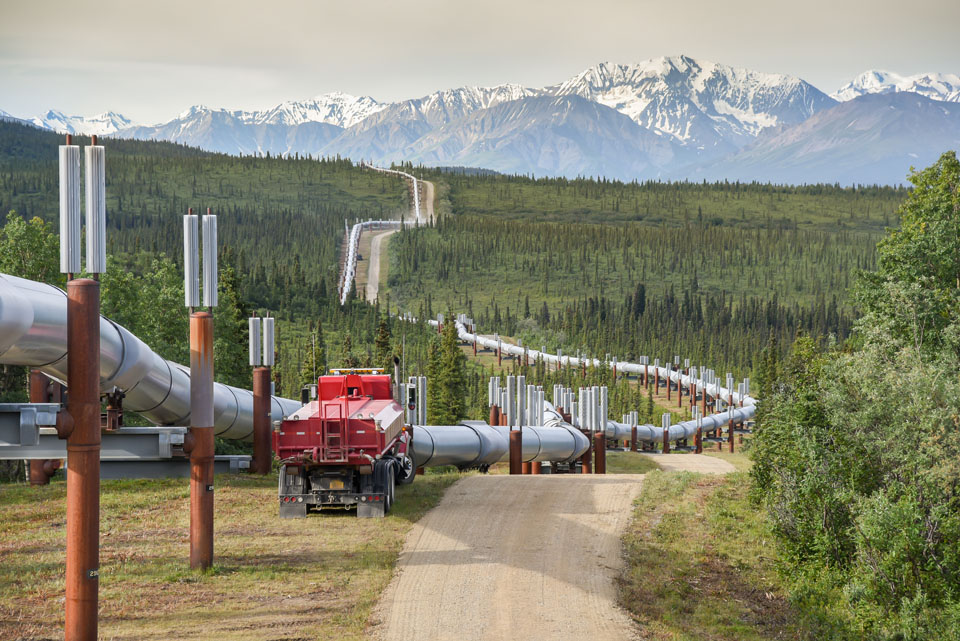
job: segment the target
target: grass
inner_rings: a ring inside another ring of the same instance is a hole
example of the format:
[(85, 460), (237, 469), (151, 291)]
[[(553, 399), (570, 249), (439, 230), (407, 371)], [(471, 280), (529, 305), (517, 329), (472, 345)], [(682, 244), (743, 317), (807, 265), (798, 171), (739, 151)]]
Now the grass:
[(620, 602), (643, 628), (647, 639), (659, 640), (706, 639), (743, 641), (804, 638), (797, 613), (787, 600), (776, 573), (772, 538), (764, 514), (751, 505), (747, 497), (747, 460), (742, 454), (718, 454), (735, 465), (738, 471), (724, 477), (654, 471), (648, 474), (624, 539), (627, 566), (620, 580)]
[[(445, 489), (460, 476), (455, 472), (419, 476), (412, 485), (399, 487), (395, 510), (385, 519), (357, 519), (352, 513), (312, 514), (305, 520), (281, 520), (277, 517), (275, 477), (217, 476), (214, 567), (205, 573), (188, 569), (189, 490), (186, 480), (103, 481), (101, 504), (100, 628), (104, 639), (362, 639), (372, 607), (390, 579), (404, 539), (412, 524), (438, 502)], [(65, 528), (65, 483), (56, 481), (48, 487), (0, 486), (0, 639), (45, 639), (62, 637)]]
[(606, 472), (609, 474), (645, 474), (660, 469), (656, 462), (650, 458), (639, 454), (627, 451), (623, 452), (609, 451), (606, 452)]

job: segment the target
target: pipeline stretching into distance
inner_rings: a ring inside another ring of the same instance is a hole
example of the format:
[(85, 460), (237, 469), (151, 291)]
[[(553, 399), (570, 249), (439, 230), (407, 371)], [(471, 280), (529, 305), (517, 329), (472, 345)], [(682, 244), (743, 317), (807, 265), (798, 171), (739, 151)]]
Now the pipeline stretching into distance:
[(361, 167), (384, 173), (392, 174), (400, 176), (412, 182), (414, 220), (370, 220), (357, 223), (350, 229), (344, 265), (340, 276), (339, 293), (341, 306), (345, 303), (353, 286), (356, 275), (356, 267), (360, 238), (362, 231), (367, 230), (406, 226), (418, 226), (422, 225), (421, 208), (418, 181), (412, 174), (391, 169), (387, 169), (361, 163)]
[[(694, 384), (702, 392), (716, 399), (726, 399), (728, 405), (725, 410), (666, 427), (655, 426), (647, 424), (637, 426), (637, 439), (648, 442), (661, 442), (667, 429), (669, 441), (689, 439), (697, 433), (698, 428), (705, 432), (723, 427), (731, 422), (742, 423), (754, 417), (757, 400), (749, 395), (746, 384), (735, 391), (722, 386), (719, 381), (700, 368), (698, 377), (695, 367), (686, 374), (679, 370), (646, 363), (641, 364), (619, 361), (615, 359), (605, 360), (549, 353), (503, 342), (498, 336), (486, 337), (470, 331), (458, 317), (455, 321), (460, 340), (469, 344), (475, 344), (535, 362), (539, 360), (555, 367), (599, 367), (603, 365), (621, 372), (653, 376), (676, 383), (678, 387)], [(630, 439), (633, 425), (602, 417), (603, 429), (607, 438), (619, 440)], [(429, 325), (437, 327), (441, 324), (439, 320), (428, 320)], [(560, 399), (554, 398), (554, 403), (559, 405)]]

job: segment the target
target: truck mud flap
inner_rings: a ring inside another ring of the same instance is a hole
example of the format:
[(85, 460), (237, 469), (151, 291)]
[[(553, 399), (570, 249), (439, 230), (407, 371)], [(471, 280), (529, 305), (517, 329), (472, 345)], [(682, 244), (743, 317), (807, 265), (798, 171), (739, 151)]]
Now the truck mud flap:
[(279, 518), (305, 518), (307, 514), (307, 503), (283, 503), (281, 502), (279, 506)]
[(385, 501), (378, 501), (376, 502), (362, 502), (357, 504), (357, 517), (362, 518), (381, 518), (385, 516)]

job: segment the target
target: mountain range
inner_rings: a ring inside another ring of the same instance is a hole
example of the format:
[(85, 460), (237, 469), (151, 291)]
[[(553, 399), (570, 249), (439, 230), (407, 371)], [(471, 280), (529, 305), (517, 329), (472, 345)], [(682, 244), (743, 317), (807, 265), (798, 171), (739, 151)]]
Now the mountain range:
[[(136, 125), (114, 111), (87, 118), (50, 111), (38, 118), (21, 118), (39, 127), (67, 133), (89, 133), (139, 139), (172, 141), (230, 154), (261, 153), (342, 156), (384, 164), (406, 161), (432, 166), (478, 167), (502, 172), (557, 176), (602, 176), (619, 179), (718, 179), (786, 182), (903, 183), (910, 165), (925, 166), (945, 150), (960, 147), (960, 76), (933, 72), (906, 77), (887, 71), (867, 71), (829, 95), (799, 78), (782, 74), (764, 73), (679, 56), (658, 58), (630, 65), (602, 63), (557, 84), (536, 89), (513, 84), (441, 90), (423, 97), (391, 103), (340, 93), (325, 94), (309, 100), (286, 102), (263, 111), (243, 111), (194, 106), (158, 125)], [(0, 118), (16, 118), (0, 110)]]

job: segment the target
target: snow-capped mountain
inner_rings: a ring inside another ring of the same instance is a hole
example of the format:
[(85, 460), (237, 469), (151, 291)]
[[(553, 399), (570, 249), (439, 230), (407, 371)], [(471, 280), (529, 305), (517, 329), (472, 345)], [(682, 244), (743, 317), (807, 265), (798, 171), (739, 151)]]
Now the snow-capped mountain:
[(122, 115), (111, 111), (89, 117), (79, 116), (71, 116), (55, 110), (50, 110), (42, 116), (29, 119), (35, 126), (66, 134), (105, 135), (113, 134), (120, 130), (131, 126), (131, 121)]
[(601, 175), (617, 179), (654, 178), (662, 175), (662, 168), (676, 163), (678, 153), (683, 153), (672, 140), (642, 127), (616, 110), (575, 95), (555, 96), (544, 95), (503, 102), (474, 112), (463, 118), (433, 130), (404, 150), (404, 157), (423, 164), (484, 167), (507, 173), (524, 173), (536, 165), (539, 174), (564, 176)]
[(893, 72), (877, 70), (871, 70), (861, 74), (838, 90), (832, 97), (840, 101), (846, 101), (865, 94), (884, 94), (898, 92), (910, 92), (919, 94), (934, 100), (953, 102), (960, 102), (960, 75), (944, 73), (924, 73), (908, 76), (903, 76)]
[(899, 184), (905, 182), (910, 167), (924, 167), (931, 164), (945, 151), (960, 148), (960, 105), (931, 99), (909, 92), (894, 92), (886, 94), (867, 94), (842, 103), (814, 115), (803, 123), (761, 136), (756, 142), (737, 153), (706, 165), (683, 168), (672, 175), (688, 179), (718, 179), (783, 183)]
[(299, 125), (308, 122), (319, 122), (346, 128), (351, 127), (367, 117), (384, 109), (387, 105), (382, 105), (372, 98), (365, 96), (358, 97), (339, 92), (333, 92), (302, 101), (293, 101), (285, 102), (271, 109), (246, 114), (250, 123), (259, 124)]
[[(960, 146), (956, 140), (952, 109), (942, 117), (930, 104), (960, 103), (960, 75), (933, 73), (905, 76), (876, 70), (862, 74), (830, 97), (798, 77), (732, 67), (677, 55), (625, 65), (603, 62), (560, 83), (537, 89), (513, 84), (440, 90), (418, 98), (389, 103), (337, 92), (251, 111), (193, 106), (166, 122), (150, 126), (132, 126), (127, 118), (111, 112), (88, 118), (51, 111), (28, 122), (58, 132), (109, 134), (126, 138), (173, 141), (231, 155), (259, 153), (340, 156), (377, 162), (410, 161), (433, 165), (457, 165), (543, 175), (605, 175), (618, 178), (760, 176), (791, 181), (829, 180), (828, 172), (860, 182), (901, 181), (907, 170), (896, 169), (908, 158), (927, 158), (936, 147)], [(902, 94), (906, 99), (888, 103), (867, 99), (876, 94)], [(876, 132), (861, 129), (864, 122), (878, 123)], [(0, 111), (0, 120), (16, 118)]]
[(678, 56), (657, 58), (631, 65), (605, 63), (595, 66), (548, 90), (558, 95), (575, 94), (616, 109), (642, 126), (669, 136), (682, 143), (705, 150), (744, 146), (766, 128), (802, 122), (819, 110), (833, 106), (833, 100), (811, 85), (798, 78), (781, 74), (763, 73)]
[(325, 149), (324, 153), (341, 155), (356, 158), (379, 159), (399, 159), (403, 149), (437, 128), (457, 121), (477, 111), (504, 103), (542, 94), (543, 92), (513, 84), (506, 84), (493, 87), (465, 87), (439, 91), (420, 98), (394, 103), (346, 130)]
[(170, 121), (156, 126), (139, 126), (126, 129), (118, 133), (119, 137), (147, 140), (159, 140), (176, 142), (211, 151), (233, 154), (252, 154), (256, 153), (291, 154), (296, 153), (314, 155), (342, 131), (341, 127), (323, 122), (305, 121), (298, 124), (287, 124), (257, 123), (257, 112), (231, 111), (198, 105), (189, 108)]

